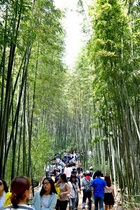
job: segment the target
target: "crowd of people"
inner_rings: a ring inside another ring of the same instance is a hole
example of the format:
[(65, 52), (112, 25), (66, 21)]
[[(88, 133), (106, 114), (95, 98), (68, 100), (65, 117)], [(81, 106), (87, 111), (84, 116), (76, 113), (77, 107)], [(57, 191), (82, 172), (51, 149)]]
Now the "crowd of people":
[[(81, 166), (76, 164), (77, 158), (76, 153), (75, 156), (71, 156), (69, 160), (67, 155), (64, 156), (64, 160), (57, 156), (53, 161), (54, 167), (49, 171), (43, 179), (41, 186), (34, 196), (32, 202), (31, 206), (27, 205), (27, 200), (31, 194), (30, 189), (30, 181), (28, 177), (24, 176), (18, 176), (12, 180), (10, 188), (10, 192), (8, 192), (8, 188), (4, 179), (0, 179), (0, 210), (6, 209), (7, 210), (13, 210), (18, 208), (20, 210), (24, 209), (33, 210), (65, 210), (69, 207), (69, 210), (77, 210), (79, 206), (82, 206), (82, 209), (88, 208), (88, 210), (92, 210), (92, 203), (94, 203), (94, 210), (102, 209), (109, 210), (113, 208), (114, 202), (114, 187), (111, 182), (110, 176), (103, 176), (102, 171), (98, 170), (94, 172), (92, 166), (88, 170), (84, 172)], [(79, 205), (79, 197), (82, 198), (82, 203)]]

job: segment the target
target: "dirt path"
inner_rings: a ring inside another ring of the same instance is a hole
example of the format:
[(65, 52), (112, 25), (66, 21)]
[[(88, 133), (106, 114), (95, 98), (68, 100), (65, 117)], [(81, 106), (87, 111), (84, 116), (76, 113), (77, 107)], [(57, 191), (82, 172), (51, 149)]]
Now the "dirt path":
[[(83, 197), (82, 193), (80, 194), (79, 195), (79, 201), (78, 210), (82, 210), (82, 195)], [(114, 210), (120, 210), (124, 209), (120, 206), (114, 205), (115, 206), (111, 209)], [(92, 210), (94, 210), (94, 203), (92, 203)], [(88, 205), (86, 205), (86, 210), (88, 210)], [(69, 210), (69, 206), (68, 204), (67, 210)]]

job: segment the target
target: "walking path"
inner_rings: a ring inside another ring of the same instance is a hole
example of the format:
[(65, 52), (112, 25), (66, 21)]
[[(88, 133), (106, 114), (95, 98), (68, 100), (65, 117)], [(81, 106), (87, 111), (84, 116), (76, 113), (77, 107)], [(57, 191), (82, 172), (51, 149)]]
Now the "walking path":
[[(79, 201), (78, 210), (81, 210), (82, 208), (82, 194), (83, 193), (79, 194)], [(111, 209), (114, 210), (122, 210), (124, 209), (120, 206), (114, 205), (115, 206)], [(94, 203), (92, 203), (92, 210), (94, 210)], [(88, 210), (88, 205), (86, 205), (86, 210)], [(68, 205), (67, 210), (69, 210), (69, 206)]]

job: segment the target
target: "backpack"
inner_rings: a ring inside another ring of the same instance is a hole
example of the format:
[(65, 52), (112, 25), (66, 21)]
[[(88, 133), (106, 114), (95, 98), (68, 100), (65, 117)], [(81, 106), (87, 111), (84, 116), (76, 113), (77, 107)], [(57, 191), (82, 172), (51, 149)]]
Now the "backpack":
[(87, 183), (84, 187), (85, 191), (87, 192), (91, 192), (91, 180), (92, 179), (88, 180), (85, 178), (86, 183)]

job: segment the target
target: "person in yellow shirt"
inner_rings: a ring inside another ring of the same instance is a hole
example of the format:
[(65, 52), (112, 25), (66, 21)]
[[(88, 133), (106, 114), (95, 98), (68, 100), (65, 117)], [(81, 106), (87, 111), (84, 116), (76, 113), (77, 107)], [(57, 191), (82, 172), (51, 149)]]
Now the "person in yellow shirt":
[(11, 197), (12, 193), (11, 192), (7, 192), (5, 198), (4, 207), (5, 207), (11, 204)]
[[(8, 187), (6, 181), (4, 179), (0, 179), (0, 210), (1, 210), (6, 206), (10, 204), (11, 204), (10, 197), (9, 196)], [(7, 201), (8, 196), (9, 198)]]

